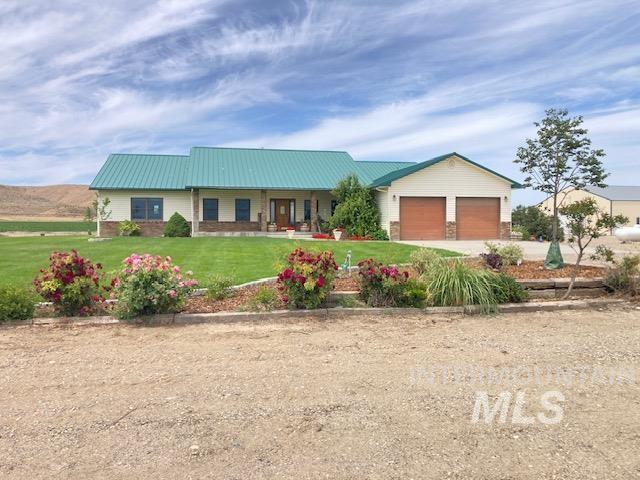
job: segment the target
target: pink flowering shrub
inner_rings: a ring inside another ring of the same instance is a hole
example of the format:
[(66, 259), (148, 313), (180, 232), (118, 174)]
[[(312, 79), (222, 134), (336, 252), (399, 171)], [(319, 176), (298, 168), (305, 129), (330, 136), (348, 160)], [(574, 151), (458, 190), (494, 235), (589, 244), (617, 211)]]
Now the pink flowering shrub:
[(81, 315), (88, 315), (94, 312), (103, 303), (103, 298), (100, 293), (100, 281), (102, 277), (100, 271), (103, 267), (98, 263), (94, 264), (90, 261), (80, 256), (75, 249), (70, 252), (53, 252), (48, 259), (50, 263), (48, 269), (41, 269), (39, 275), (32, 281), (37, 292), (47, 301), (51, 301), (57, 314), (66, 316)]
[(419, 307), (423, 305), (426, 297), (426, 286), (422, 283), (410, 278), (408, 271), (400, 271), (397, 267), (384, 265), (372, 259), (367, 259), (358, 263), (359, 271), (360, 296), (368, 305), (378, 307)]
[(334, 277), (338, 267), (334, 260), (333, 252), (324, 252), (318, 253), (306, 252), (299, 247), (287, 256), (286, 266), (278, 276), (278, 288), (281, 293), (281, 300), (291, 308), (301, 308), (312, 309), (316, 308), (326, 300), (331, 290)]
[(143, 315), (177, 312), (183, 308), (188, 292), (199, 283), (191, 278), (192, 272), (182, 273), (179, 266), (171, 264), (171, 257), (154, 256), (149, 254), (140, 255), (133, 253), (123, 261), (124, 266), (120, 273), (112, 281), (111, 297), (118, 300), (114, 308), (114, 315), (123, 319), (129, 319)]

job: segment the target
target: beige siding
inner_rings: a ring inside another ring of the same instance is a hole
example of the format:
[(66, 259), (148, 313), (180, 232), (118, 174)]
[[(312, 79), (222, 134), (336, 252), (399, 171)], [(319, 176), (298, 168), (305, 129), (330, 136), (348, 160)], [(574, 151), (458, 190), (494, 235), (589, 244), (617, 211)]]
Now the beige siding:
[(389, 221), (399, 221), (399, 197), (404, 196), (421, 196), (446, 197), (446, 221), (455, 221), (456, 206), (455, 201), (456, 197), (500, 197), (501, 222), (511, 222), (511, 184), (507, 181), (467, 162), (457, 157), (451, 158), (395, 181), (391, 185), (388, 190)]
[[(211, 190), (200, 189), (200, 220), (202, 221), (203, 210), (202, 203), (204, 198), (218, 198), (218, 211), (219, 221), (235, 221), (235, 199), (243, 198), (247, 198), (251, 200), (251, 221), (258, 221), (258, 214), (261, 208), (260, 190), (224, 190), (220, 189), (216, 190), (210, 189)], [(311, 192), (304, 190), (289, 190), (285, 191), (267, 190), (267, 216), (269, 213), (269, 203), (271, 199), (294, 199), (296, 202), (296, 220), (301, 222), (304, 218), (304, 200), (311, 200)], [(332, 196), (329, 192), (321, 191), (316, 193), (319, 203), (319, 215), (326, 220), (330, 215), (330, 204)]]
[(189, 191), (111, 191), (103, 190), (99, 192), (102, 200), (107, 196), (110, 200), (110, 206), (111, 214), (109, 221), (119, 221), (131, 219), (131, 198), (140, 197), (163, 198), (163, 220), (167, 221), (174, 212), (178, 212), (189, 221), (191, 218), (191, 195)]
[[(583, 190), (567, 189), (560, 194), (559, 199), (561, 202), (560, 206), (565, 205), (588, 198), (593, 198), (601, 211), (609, 213), (611, 206), (611, 202), (607, 199)], [(553, 214), (553, 197), (544, 200), (540, 205), (543, 211), (548, 214)], [(564, 193), (568, 190), (567, 196), (563, 199)]]
[(640, 201), (612, 201), (612, 211), (613, 215), (624, 215), (630, 219), (627, 225), (631, 226), (636, 224), (638, 217), (640, 217)]
[(389, 216), (388, 195), (388, 191), (376, 191), (375, 197), (378, 208), (380, 212), (380, 220), (381, 228), (385, 230), (389, 233)]

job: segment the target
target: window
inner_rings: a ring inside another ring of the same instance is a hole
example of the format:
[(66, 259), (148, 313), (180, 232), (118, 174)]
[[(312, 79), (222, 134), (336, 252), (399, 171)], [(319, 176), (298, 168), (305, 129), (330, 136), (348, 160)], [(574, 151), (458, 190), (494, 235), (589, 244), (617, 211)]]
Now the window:
[[(311, 200), (304, 200), (304, 220), (306, 221), (310, 221), (311, 217)], [(316, 200), (316, 212), (319, 212), (319, 202), (320, 201)]]
[(296, 222), (295, 210), (296, 206), (295, 200), (291, 199), (289, 203), (289, 224), (293, 226)]
[(331, 200), (331, 215), (333, 215), (337, 205), (337, 200)]
[(275, 223), (276, 221), (276, 203), (274, 199), (271, 199), (270, 202), (270, 222)]
[(235, 199), (235, 221), (250, 221), (250, 199)]
[(163, 220), (163, 198), (131, 198), (131, 220)]
[(203, 198), (203, 220), (218, 221), (218, 198)]

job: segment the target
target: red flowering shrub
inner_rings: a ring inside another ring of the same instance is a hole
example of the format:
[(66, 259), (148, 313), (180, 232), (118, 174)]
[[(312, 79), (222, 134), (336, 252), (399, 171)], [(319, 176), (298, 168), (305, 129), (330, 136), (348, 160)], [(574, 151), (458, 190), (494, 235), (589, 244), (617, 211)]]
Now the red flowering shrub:
[(100, 271), (102, 267), (99, 263), (95, 264), (79, 255), (75, 249), (70, 252), (53, 252), (49, 258), (50, 264), (48, 269), (41, 269), (39, 275), (34, 279), (33, 284), (37, 292), (46, 300), (52, 302), (57, 313), (65, 316), (80, 315), (88, 315), (94, 312), (103, 301), (100, 291), (100, 281), (102, 277)]
[(318, 253), (306, 252), (299, 247), (287, 256), (287, 266), (278, 276), (277, 282), (283, 303), (293, 308), (302, 308), (311, 309), (316, 308), (326, 300), (331, 289), (333, 280), (338, 267), (334, 260), (333, 252), (324, 252)]
[(323, 233), (316, 233), (312, 234), (312, 236), (313, 239), (331, 239), (333, 238), (332, 235)]
[(401, 271), (396, 267), (385, 266), (371, 258), (358, 263), (359, 271), (360, 296), (369, 306), (384, 307), (419, 307), (423, 305), (426, 297), (426, 288), (424, 284), (413, 279), (410, 279), (408, 271)]
[(365, 236), (353, 235), (348, 237), (348, 240), (355, 241), (366, 241), (373, 240), (372, 236)]

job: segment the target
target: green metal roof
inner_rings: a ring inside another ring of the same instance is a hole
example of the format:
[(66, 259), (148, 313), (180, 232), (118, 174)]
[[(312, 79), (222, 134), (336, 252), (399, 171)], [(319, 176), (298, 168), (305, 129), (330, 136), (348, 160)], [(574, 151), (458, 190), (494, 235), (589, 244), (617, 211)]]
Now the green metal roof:
[(356, 174), (361, 182), (372, 187), (389, 186), (393, 181), (433, 165), (452, 156), (456, 156), (511, 183), (513, 188), (521, 188), (520, 184), (501, 175), (454, 152), (421, 163), (374, 161), (356, 161), (346, 152), (336, 151), (292, 150), (204, 147), (193, 147), (188, 155), (111, 154), (91, 184), (89, 189), (100, 190), (181, 190), (193, 188), (311, 190), (332, 190), (339, 180), (350, 174)]
[(332, 190), (339, 180), (349, 173), (357, 173), (356, 163), (348, 153), (340, 151), (318, 151), (201, 147), (192, 147), (191, 152), (191, 168), (185, 185), (189, 188), (206, 187), (252, 189), (260, 188), (277, 189)]
[(153, 190), (183, 190), (185, 186), (185, 181), (189, 165), (189, 156), (179, 155), (118, 154), (111, 154), (91, 184), (89, 188), (97, 190), (104, 189), (121, 189), (134, 190), (138, 189)]
[(522, 188), (521, 184), (502, 175), (484, 166), (473, 161), (466, 157), (455, 152), (450, 153), (438, 156), (426, 161), (414, 164), (410, 166), (393, 171), (374, 180), (370, 186), (375, 187), (389, 186), (394, 181), (419, 171), (423, 169), (434, 165), (450, 157), (455, 156), (460, 158), (475, 166), (484, 170), (510, 183), (512, 188)]
[(381, 161), (356, 161), (356, 172), (360, 181), (368, 185), (378, 178), (391, 172), (410, 166), (415, 165), (415, 162), (403, 162)]

